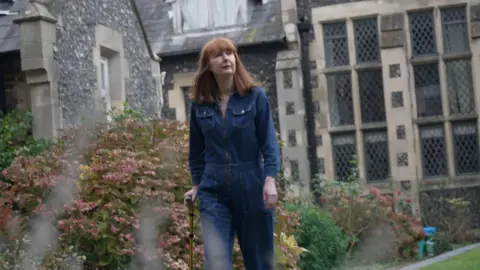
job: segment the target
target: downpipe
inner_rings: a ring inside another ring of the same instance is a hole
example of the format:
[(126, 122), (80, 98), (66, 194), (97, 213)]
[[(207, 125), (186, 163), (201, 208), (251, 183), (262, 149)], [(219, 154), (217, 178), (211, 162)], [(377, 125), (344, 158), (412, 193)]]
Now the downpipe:
[(300, 37), (301, 59), (301, 63), (303, 82), (303, 93), (305, 109), (307, 140), (307, 153), (309, 161), (310, 175), (310, 188), (317, 202), (319, 202), (320, 195), (320, 191), (314, 187), (312, 179), (318, 176), (319, 170), (318, 166), (317, 147), (315, 132), (315, 115), (312, 90), (311, 77), (311, 70), (309, 56), (309, 33), (313, 27), (307, 16), (298, 14), (300, 18), (297, 27)]

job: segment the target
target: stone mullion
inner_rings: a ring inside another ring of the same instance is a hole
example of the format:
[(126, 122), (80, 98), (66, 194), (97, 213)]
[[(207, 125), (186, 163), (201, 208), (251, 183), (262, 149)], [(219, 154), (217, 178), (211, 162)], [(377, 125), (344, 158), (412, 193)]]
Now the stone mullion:
[[(476, 52), (480, 51), (480, 4), (470, 5), (470, 10), (467, 14), (469, 25), (469, 29), (471, 46), (470, 47), (472, 52)], [(477, 115), (480, 111), (480, 76), (473, 76), (473, 82), (475, 105), (475, 111)], [(472, 74), (480, 74), (480, 61), (476, 61), (475, 58), (472, 58)], [(480, 128), (480, 117), (477, 117), (477, 132)], [(480, 132), (478, 132), (478, 139), (480, 142)]]
[[(452, 125), (450, 121), (445, 121), (444, 125), (445, 137), (446, 154), (447, 168), (447, 172), (450, 179), (453, 179), (455, 175), (455, 170), (454, 153), (452, 133)], [(448, 119), (450, 113), (449, 106), (449, 98), (447, 86), (446, 69), (445, 63), (441, 57), (439, 57), (438, 62), (439, 73), (440, 79), (440, 88), (442, 103), (442, 110), (444, 119)], [(438, 55), (445, 56), (443, 38), (443, 27), (441, 19), (441, 11), (437, 7), (434, 11), (435, 16), (434, 17), (435, 33)]]
[(356, 54), (355, 39), (353, 22), (350, 18), (346, 23), (347, 29), (347, 33), (349, 53), (349, 61), (351, 69), (351, 74), (352, 96), (354, 116), (355, 135), (356, 145), (356, 157), (358, 172), (360, 179), (361, 183), (365, 184), (366, 182), (365, 178), (366, 176), (364, 149), (364, 145), (363, 134), (361, 128), (360, 129), (362, 123), (361, 116), (361, 105), (359, 89), (358, 76), (357, 70), (355, 68), (357, 59), (356, 58)]

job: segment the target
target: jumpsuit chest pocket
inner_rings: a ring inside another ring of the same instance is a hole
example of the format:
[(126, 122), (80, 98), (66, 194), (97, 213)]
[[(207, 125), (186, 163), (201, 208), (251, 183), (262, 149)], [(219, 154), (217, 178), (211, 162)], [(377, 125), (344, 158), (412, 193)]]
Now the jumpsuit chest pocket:
[(248, 127), (252, 125), (253, 119), (253, 114), (254, 114), (252, 110), (253, 104), (249, 104), (251, 105), (235, 108), (232, 109), (233, 119), (232, 123), (234, 127), (243, 129)]
[(215, 112), (213, 109), (209, 108), (198, 108), (196, 111), (196, 116), (198, 124), (199, 124), (203, 131), (207, 131), (213, 129), (215, 126), (215, 122), (214, 115), (215, 117)]

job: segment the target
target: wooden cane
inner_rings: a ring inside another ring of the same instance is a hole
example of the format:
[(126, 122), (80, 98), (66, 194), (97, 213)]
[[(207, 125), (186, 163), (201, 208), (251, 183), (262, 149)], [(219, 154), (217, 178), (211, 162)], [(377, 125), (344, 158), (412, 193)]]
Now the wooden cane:
[(193, 201), (191, 197), (188, 197), (187, 200), (187, 204), (189, 208), (189, 230), (190, 228), (189, 237), (189, 269), (192, 270), (193, 270), (193, 249), (194, 229), (194, 205)]

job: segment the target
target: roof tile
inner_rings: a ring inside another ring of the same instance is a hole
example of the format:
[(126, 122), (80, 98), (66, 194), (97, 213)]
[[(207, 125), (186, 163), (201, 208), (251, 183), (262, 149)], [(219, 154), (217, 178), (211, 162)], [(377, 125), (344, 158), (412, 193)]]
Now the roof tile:
[(173, 25), (172, 18), (168, 17), (171, 10), (171, 3), (165, 3), (164, 1), (148, 0), (136, 0), (140, 10), (142, 20), (147, 29), (147, 33), (154, 49), (157, 54), (166, 55), (189, 53), (200, 50), (203, 45), (211, 39), (215, 37), (224, 36), (229, 38), (240, 45), (246, 45), (279, 41), (283, 41), (285, 37), (281, 16), (281, 4), (280, 0), (272, 0), (263, 5), (259, 4), (254, 7), (250, 17), (250, 21), (246, 27), (233, 31), (230, 29), (223, 34), (206, 32), (202, 35), (197, 35), (175, 34), (173, 30)]

